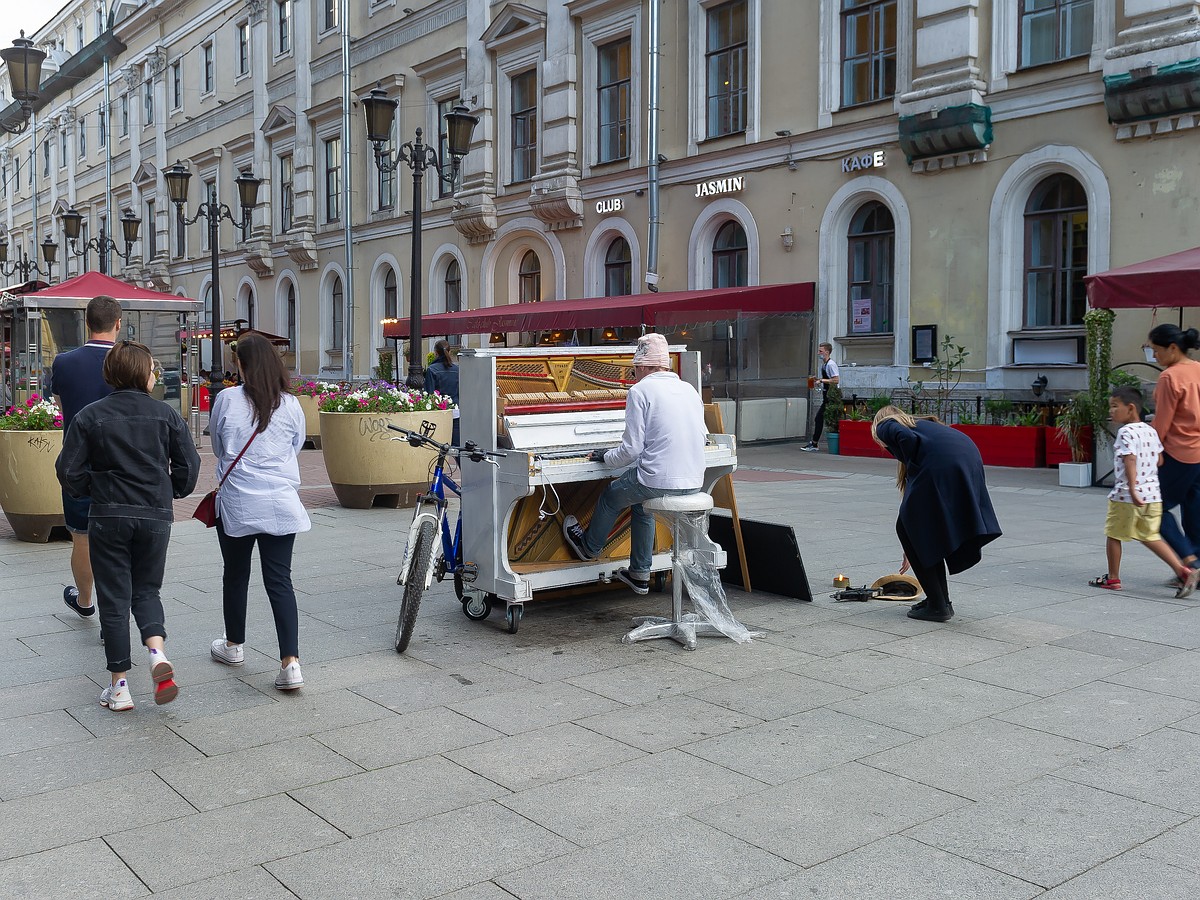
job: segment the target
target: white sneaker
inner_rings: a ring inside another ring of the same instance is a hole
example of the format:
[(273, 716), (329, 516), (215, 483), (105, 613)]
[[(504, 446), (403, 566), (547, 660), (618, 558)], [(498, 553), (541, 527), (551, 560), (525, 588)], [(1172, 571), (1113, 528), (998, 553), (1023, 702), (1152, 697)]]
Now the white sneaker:
[(244, 647), (240, 645), (229, 645), (224, 637), (213, 641), (210, 648), (210, 654), (214, 660), (223, 664), (234, 667), (238, 667), (244, 665)]
[(116, 685), (111, 685), (103, 689), (99, 701), (102, 706), (114, 711), (124, 711), (132, 709), (134, 705), (125, 679), (120, 679)]
[(293, 662), (281, 668), (277, 675), (274, 683), (276, 688), (281, 691), (293, 691), (303, 686), (304, 682), (299, 663)]

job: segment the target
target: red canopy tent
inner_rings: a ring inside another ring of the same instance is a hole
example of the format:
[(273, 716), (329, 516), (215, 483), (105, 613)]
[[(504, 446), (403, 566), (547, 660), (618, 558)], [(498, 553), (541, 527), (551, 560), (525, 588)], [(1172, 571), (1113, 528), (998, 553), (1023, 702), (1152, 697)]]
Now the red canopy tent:
[(1095, 308), (1130, 308), (1191, 307), (1200, 306), (1200, 247), (1084, 277), (1090, 305)]
[[(726, 320), (740, 316), (785, 315), (812, 311), (814, 307), (815, 283), (801, 283), (608, 297), (515, 304), (422, 316), (422, 331), (427, 334), (483, 334), (495, 332), (525, 332), (587, 328), (677, 325)], [(390, 339), (408, 337), (409, 326), (407, 318), (384, 323), (384, 337)]]
[(77, 307), (97, 296), (108, 295), (122, 302), (132, 302), (139, 309), (190, 312), (197, 308), (199, 301), (185, 297), (138, 287), (125, 281), (96, 272), (88, 272), (38, 291), (23, 295), (26, 300), (35, 300), (41, 307)]

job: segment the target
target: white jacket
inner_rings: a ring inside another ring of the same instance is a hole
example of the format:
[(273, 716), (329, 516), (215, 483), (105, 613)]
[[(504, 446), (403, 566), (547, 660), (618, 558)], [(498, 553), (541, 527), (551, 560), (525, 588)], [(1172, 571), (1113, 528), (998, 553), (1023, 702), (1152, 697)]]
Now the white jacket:
[(604, 464), (611, 467), (624, 467), (636, 462), (638, 482), (651, 488), (695, 490), (703, 486), (705, 468), (704, 449), (707, 435), (702, 401), (695, 389), (672, 372), (654, 372), (629, 389), (626, 401), (626, 424), (621, 444), (605, 453)]

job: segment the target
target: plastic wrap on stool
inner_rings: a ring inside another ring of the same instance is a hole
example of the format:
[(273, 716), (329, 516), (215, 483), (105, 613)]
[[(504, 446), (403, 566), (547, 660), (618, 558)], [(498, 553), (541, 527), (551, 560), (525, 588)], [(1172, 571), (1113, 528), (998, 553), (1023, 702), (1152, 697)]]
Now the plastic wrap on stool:
[(728, 637), (739, 643), (748, 643), (755, 637), (761, 637), (763, 633), (750, 631), (735, 618), (729, 609), (720, 576), (720, 570), (707, 561), (713, 551), (720, 551), (720, 547), (708, 536), (708, 512), (680, 515), (680, 531), (683, 545), (680, 549), (685, 587), (700, 620), (710, 623)]

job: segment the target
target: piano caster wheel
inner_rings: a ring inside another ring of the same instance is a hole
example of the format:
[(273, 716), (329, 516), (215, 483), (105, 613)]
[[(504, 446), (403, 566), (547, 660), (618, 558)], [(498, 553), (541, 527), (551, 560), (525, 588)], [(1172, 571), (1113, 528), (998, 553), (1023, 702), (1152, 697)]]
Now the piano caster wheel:
[(523, 616), (523, 605), (511, 605), (506, 608), (505, 616), (508, 633), (515, 634), (518, 632), (521, 620)]
[(657, 593), (662, 593), (666, 591), (668, 582), (668, 572), (658, 572), (652, 574), (650, 578), (650, 588)]
[(473, 621), (482, 621), (488, 618), (492, 610), (494, 595), (468, 594), (462, 601), (462, 609), (467, 618)]

